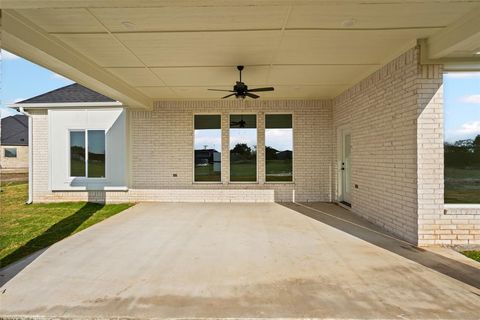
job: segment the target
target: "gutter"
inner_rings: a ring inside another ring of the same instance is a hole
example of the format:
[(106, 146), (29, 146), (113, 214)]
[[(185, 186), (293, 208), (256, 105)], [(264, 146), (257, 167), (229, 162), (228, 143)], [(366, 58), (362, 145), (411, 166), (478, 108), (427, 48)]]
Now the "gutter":
[(25, 111), (23, 107), (18, 107), (18, 111), (28, 117), (28, 147), (29, 161), (28, 184), (28, 199), (25, 204), (32, 204), (33, 202), (33, 120), (32, 115)]

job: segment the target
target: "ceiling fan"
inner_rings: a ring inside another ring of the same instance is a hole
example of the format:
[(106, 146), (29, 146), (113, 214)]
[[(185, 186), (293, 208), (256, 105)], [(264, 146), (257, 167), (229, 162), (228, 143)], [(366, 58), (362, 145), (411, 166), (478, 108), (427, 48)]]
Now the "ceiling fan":
[(227, 95), (221, 98), (223, 99), (228, 98), (234, 96), (238, 99), (244, 99), (248, 97), (255, 99), (261, 97), (251, 92), (257, 92), (274, 91), (274, 87), (270, 87), (258, 88), (248, 89), (248, 87), (242, 80), (242, 71), (245, 67), (242, 65), (238, 65), (237, 69), (240, 75), (240, 80), (235, 83), (233, 90), (211, 89), (207, 89), (211, 91), (217, 91), (228, 92), (232, 93)]
[(238, 126), (240, 128), (245, 128), (246, 123), (247, 125), (246, 121), (243, 120), (243, 115), (241, 115), (241, 120), (239, 121), (232, 121), (231, 120), (230, 125), (235, 127)]

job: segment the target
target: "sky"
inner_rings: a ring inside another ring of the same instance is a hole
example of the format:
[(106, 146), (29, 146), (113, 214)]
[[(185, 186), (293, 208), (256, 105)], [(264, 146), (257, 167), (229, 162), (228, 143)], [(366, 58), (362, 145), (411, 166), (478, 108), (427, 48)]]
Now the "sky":
[(0, 110), (2, 118), (15, 113), (6, 106), (10, 104), (59, 88), (72, 83), (73, 82), (57, 74), (10, 53), (2, 49), (1, 55), (0, 68), (1, 73), (0, 92)]
[[(445, 141), (452, 142), (462, 139), (471, 139), (480, 133), (480, 72), (474, 73), (448, 73), (444, 75), (445, 121)], [(55, 89), (73, 83), (69, 79), (30, 62), (6, 51), (2, 50), (0, 68), (1, 73), (0, 92), (0, 106), (1, 118), (15, 113), (5, 106)], [(267, 144), (279, 150), (289, 149), (288, 145), (290, 133), (286, 131), (281, 132), (277, 130), (266, 136)], [(247, 141), (249, 145), (256, 145), (256, 135), (249, 131), (232, 135), (236, 142)], [(209, 139), (206, 132), (198, 142), (198, 146), (208, 145), (218, 149), (221, 141), (217, 138)]]
[(444, 76), (444, 86), (445, 112), (444, 116), (445, 122), (445, 140), (452, 143), (458, 140), (467, 139), (471, 139), (480, 134), (480, 72), (470, 73), (446, 73)]

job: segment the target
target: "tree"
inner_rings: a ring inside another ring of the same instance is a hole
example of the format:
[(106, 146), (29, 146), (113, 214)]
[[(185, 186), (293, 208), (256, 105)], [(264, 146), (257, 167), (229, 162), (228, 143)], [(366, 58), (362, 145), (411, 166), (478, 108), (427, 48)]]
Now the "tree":
[(276, 160), (277, 158), (277, 156), (278, 150), (275, 149), (271, 147), (267, 146), (266, 145), (265, 151), (266, 155), (266, 159), (269, 160)]
[(480, 135), (477, 135), (472, 144), (473, 145), (474, 159), (474, 165), (480, 167)]
[(244, 143), (237, 143), (233, 149), (232, 148), (232, 153), (235, 153), (239, 155), (250, 155), (252, 152), (251, 148), (246, 144)]

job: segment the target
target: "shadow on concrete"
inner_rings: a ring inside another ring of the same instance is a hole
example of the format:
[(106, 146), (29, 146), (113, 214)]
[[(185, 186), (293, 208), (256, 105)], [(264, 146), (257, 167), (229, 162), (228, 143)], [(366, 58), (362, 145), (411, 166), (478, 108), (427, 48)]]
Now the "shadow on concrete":
[(71, 215), (54, 224), (40, 235), (32, 239), (25, 244), (6, 256), (0, 260), (0, 267), (3, 267), (0, 271), (0, 285), (3, 285), (37, 258), (50, 246), (59, 241), (73, 234), (78, 227), (98, 211), (104, 207), (104, 204), (87, 202), (81, 208)]
[(283, 203), (282, 205), (299, 213), (349, 234), (422, 265), (436, 271), (467, 284), (480, 289), (480, 269), (476, 268), (472, 266), (423, 249), (410, 244), (389, 234), (379, 227), (352, 213), (336, 205), (324, 203), (308, 204)]

